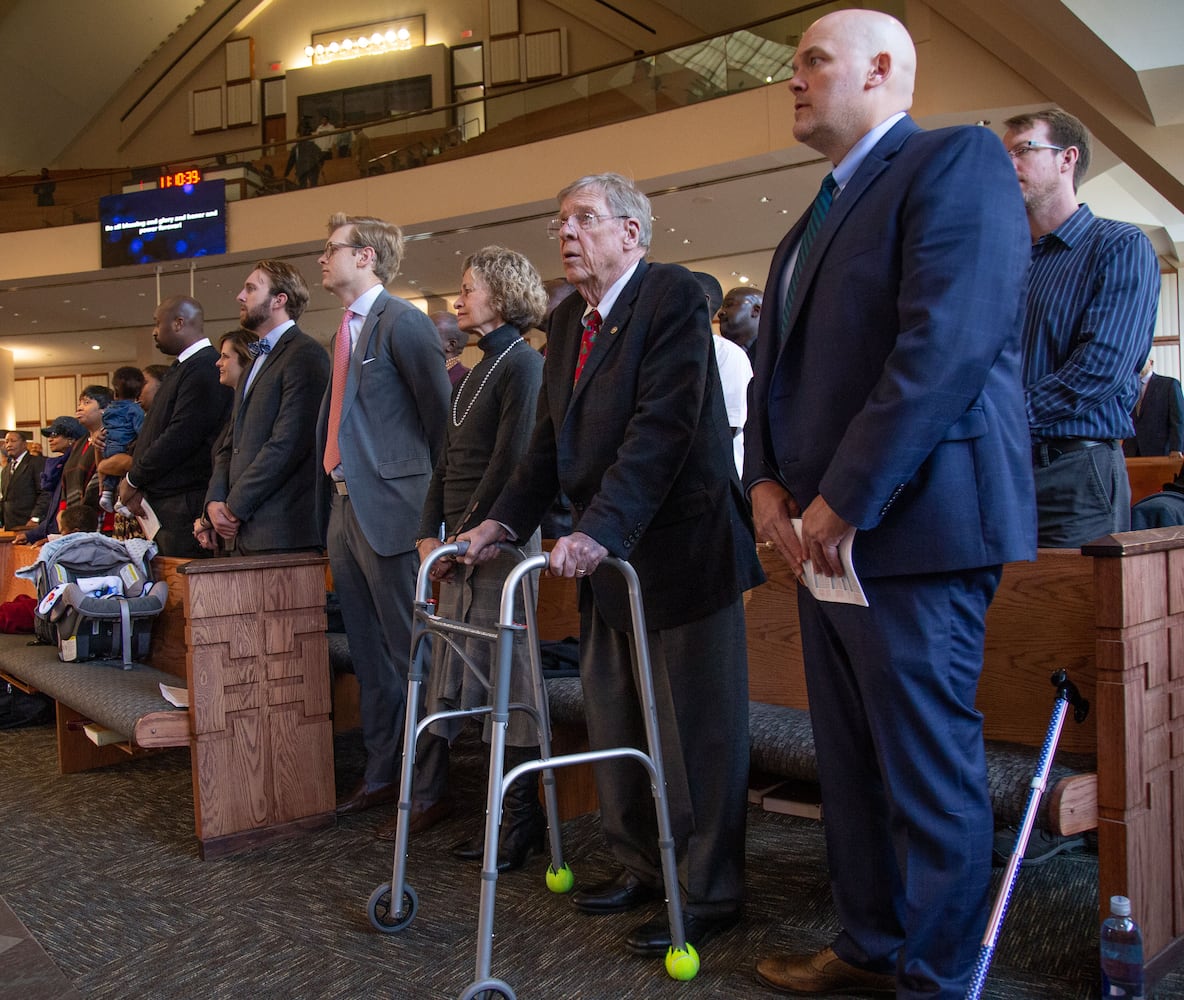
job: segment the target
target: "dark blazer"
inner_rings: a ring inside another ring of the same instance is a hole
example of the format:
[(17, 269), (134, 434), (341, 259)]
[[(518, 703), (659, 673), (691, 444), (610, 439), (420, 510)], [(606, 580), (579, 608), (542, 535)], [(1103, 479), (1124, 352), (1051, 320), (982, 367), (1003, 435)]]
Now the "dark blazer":
[[(574, 529), (588, 534), (616, 557), (629, 560), (638, 574), (649, 628), (669, 628), (697, 620), (734, 602), (741, 592), (763, 581), (754, 546), (751, 522), (739, 486), (704, 297), (691, 273), (678, 265), (650, 264), (642, 260), (603, 323), (578, 385), (572, 386), (586, 302), (578, 295), (569, 296), (553, 313), (536, 422), (529, 451), (488, 516), (510, 527), (521, 539), (530, 535), (561, 488), (571, 501)], [(581, 590), (581, 601), (593, 595), (600, 613), (613, 629), (630, 629), (627, 599), (619, 573), (602, 569)]]
[[(837, 514), (858, 528), (852, 557), (860, 575), (874, 576), (956, 571), (1035, 556), (1035, 510), (1030, 443), (1020, 376), (1020, 339), (1031, 239), (1016, 180), (996, 136), (982, 126), (923, 131), (906, 116), (877, 143), (834, 203), (815, 240), (793, 304), (789, 334), (783, 347), (778, 333), (786, 280), (785, 265), (806, 221), (804, 216), (776, 250), (761, 312), (752, 400), (745, 440), (745, 484), (771, 478), (783, 484), (804, 510), (820, 492)], [(1004, 199), (950, 196), (986, 181)], [(965, 267), (965, 258), (992, 261), (990, 268)]]
[(236, 540), (248, 551), (313, 548), (322, 545), (316, 511), (316, 488), (321, 475), (320, 457), (315, 450), (315, 430), (319, 405), (328, 383), (330, 360), (323, 347), (295, 325), (284, 332), (266, 358), (248, 393), (243, 393), (249, 368), (237, 389), (228, 432), (214, 456), (214, 466), (204, 503), (224, 501), (241, 522)]
[(212, 471), (211, 447), (225, 424), (233, 402), (233, 390), (220, 384), (217, 368), (218, 351), (208, 345), (167, 371), (139, 434), (128, 479), (151, 500), (155, 497), (168, 497), (207, 488)]
[(1124, 453), (1128, 456), (1162, 456), (1174, 451), (1184, 451), (1184, 393), (1178, 380), (1152, 373), (1141, 405), (1132, 416), (1136, 432), (1134, 438), (1124, 440)]
[(2, 524), (5, 529), (12, 530), (24, 527), (40, 501), (44, 501), (40, 481), (45, 462), (44, 457), (33, 455), (25, 451), (14, 474), (8, 464), (0, 472), (0, 491), (3, 495), (2, 506)]
[[(338, 437), (351, 505), (369, 544), (380, 555), (388, 556), (413, 550), (425, 495), (444, 440), (444, 423), (451, 389), (436, 328), (425, 314), (406, 301), (383, 291), (369, 311), (352, 354)], [(317, 422), (317, 461), (323, 460), (332, 385), (325, 392)], [(327, 476), (317, 477), (322, 492), (328, 489)], [(323, 495), (317, 509), (323, 513), (329, 508)]]
[(41, 478), (41, 483), (46, 501), (41, 521), (37, 526), (26, 533), (26, 541), (30, 544), (44, 539), (51, 533), (58, 533), (58, 517), (65, 486), (63, 473), (66, 462), (72, 451), (83, 446), (85, 439), (74, 440), (69, 450), (64, 453), (48, 458)]

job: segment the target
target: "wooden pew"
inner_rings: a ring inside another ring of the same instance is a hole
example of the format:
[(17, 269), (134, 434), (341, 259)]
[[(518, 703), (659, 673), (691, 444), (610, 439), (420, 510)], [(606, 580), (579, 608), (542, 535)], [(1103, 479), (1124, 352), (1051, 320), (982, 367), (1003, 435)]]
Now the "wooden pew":
[(1131, 504), (1136, 503), (1147, 496), (1161, 491), (1163, 484), (1172, 481), (1180, 471), (1183, 459), (1164, 456), (1152, 456), (1150, 457), (1129, 457), (1125, 460), (1131, 491)]
[[(195, 827), (201, 858), (209, 859), (335, 823), (335, 791), (330, 710), (330, 679), (324, 617), (324, 558), (313, 554), (187, 561), (157, 557), (155, 572), (170, 584), (167, 605), (154, 624), (149, 667), (123, 671), (97, 665), (59, 664), (53, 648), (26, 649), (23, 636), (10, 648), (0, 646), (0, 670), (28, 689), (29, 676), (42, 677), (42, 691), (57, 697), (58, 755), (61, 774), (100, 767), (164, 746), (189, 746), (193, 776)], [(84, 735), (80, 723), (105, 711), (114, 691), (138, 717), (116, 727), (123, 740), (98, 748)], [(12, 578), (13, 568), (34, 561), (38, 550), (0, 543), (0, 573), (6, 594), (32, 591), (29, 583)], [(187, 688), (189, 707), (186, 712), (171, 711), (167, 701), (150, 693), (159, 679)], [(43, 661), (29, 665), (30, 655)]]

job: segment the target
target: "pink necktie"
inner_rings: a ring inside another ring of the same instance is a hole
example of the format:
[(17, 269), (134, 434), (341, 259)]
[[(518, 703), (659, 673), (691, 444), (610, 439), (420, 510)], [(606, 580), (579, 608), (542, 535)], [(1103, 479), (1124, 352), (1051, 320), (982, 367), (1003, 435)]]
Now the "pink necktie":
[(579, 381), (586, 362), (602, 323), (602, 318), (597, 310), (593, 310), (583, 322), (583, 331), (578, 359), (573, 378), (573, 385)]
[(330, 405), (327, 430), (327, 438), (323, 465), (326, 473), (330, 473), (339, 465), (341, 460), (338, 440), (344, 394), (348, 375), (351, 351), (351, 336), (349, 324), (354, 315), (348, 308), (344, 314), (336, 336)]

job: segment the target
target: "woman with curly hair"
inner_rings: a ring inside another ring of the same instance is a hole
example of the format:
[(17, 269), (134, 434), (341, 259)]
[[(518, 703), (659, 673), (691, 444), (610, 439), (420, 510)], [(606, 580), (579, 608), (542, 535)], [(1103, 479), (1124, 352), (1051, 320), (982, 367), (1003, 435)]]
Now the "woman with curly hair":
[[(452, 393), (444, 448), (433, 475), (420, 525), (419, 555), (422, 560), (441, 543), (482, 522), (528, 447), (542, 376), (543, 359), (521, 335), (541, 321), (548, 300), (537, 271), (524, 256), (506, 248), (491, 245), (466, 260), (456, 307), (459, 330), (478, 334), (482, 360), (468, 372)], [(518, 560), (506, 553), (478, 568), (440, 559), (432, 568), (440, 584), (438, 613), (448, 619), (489, 626), (497, 622), (502, 584)], [(418, 743), (410, 832), (419, 833), (450, 815), (455, 806), (447, 788), (448, 747), (463, 726), (463, 720), (444, 720), (431, 726)], [(516, 869), (543, 847), (546, 825), (533, 775), (516, 782), (505, 795), (497, 870)], [(427, 688), (428, 712), (488, 705), (491, 695), (447, 643), (437, 641)], [(539, 756), (537, 731), (528, 715), (513, 711), (507, 726), (506, 770)], [(532, 703), (528, 650), (522, 640), (514, 648), (510, 701)], [(488, 641), (458, 637), (455, 641), (466, 657), (488, 677), (494, 653)], [(453, 846), (455, 856), (479, 861), (484, 849), (481, 835)], [(529, 555), (541, 551), (538, 530), (520, 546)], [(383, 839), (394, 839), (397, 820), (391, 819), (376, 832)], [(489, 718), (484, 738), (489, 739)]]

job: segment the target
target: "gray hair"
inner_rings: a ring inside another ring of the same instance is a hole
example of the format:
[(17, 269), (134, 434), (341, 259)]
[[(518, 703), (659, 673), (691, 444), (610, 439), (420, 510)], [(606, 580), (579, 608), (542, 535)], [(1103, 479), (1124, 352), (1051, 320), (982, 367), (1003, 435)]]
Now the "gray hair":
[(649, 249), (652, 238), (652, 206), (647, 196), (637, 188), (633, 181), (617, 173), (605, 173), (585, 176), (573, 182), (560, 191), (556, 199), (560, 205), (571, 195), (587, 190), (593, 190), (603, 195), (612, 214), (635, 219), (639, 222), (639, 246)]

